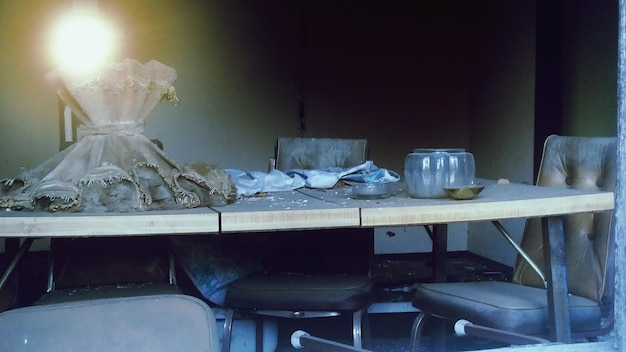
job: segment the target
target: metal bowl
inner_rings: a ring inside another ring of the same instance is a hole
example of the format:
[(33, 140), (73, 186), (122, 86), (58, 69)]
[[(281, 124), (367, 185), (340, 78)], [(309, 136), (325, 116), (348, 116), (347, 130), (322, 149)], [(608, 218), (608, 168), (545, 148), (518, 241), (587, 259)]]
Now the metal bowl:
[(455, 187), (443, 187), (444, 190), (450, 198), (458, 200), (466, 200), (475, 198), (484, 188), (484, 186), (478, 185), (467, 185), (469, 186)]
[(389, 182), (379, 182), (363, 183), (351, 182), (352, 190), (353, 195), (357, 198), (364, 199), (380, 199), (389, 197), (391, 195)]

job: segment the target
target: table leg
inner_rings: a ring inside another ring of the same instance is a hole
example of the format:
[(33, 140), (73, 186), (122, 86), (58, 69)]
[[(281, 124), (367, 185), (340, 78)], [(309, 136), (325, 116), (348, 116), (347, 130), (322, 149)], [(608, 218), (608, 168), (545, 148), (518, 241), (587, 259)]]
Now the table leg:
[(14, 256), (11, 262), (0, 279), (0, 290), (3, 288), (8, 279), (15, 269), (21, 260), (23, 256), (27, 253), (31, 246), (34, 240), (33, 238), (26, 238), (16, 254)]
[(12, 257), (19, 251), (20, 245), (20, 238), (6, 238), (4, 239), (5, 243), (5, 253), (6, 253), (8, 257)]
[(552, 340), (565, 343), (571, 342), (571, 334), (569, 304), (567, 281), (567, 273), (564, 240), (564, 236), (561, 217), (542, 217), (543, 247), (544, 245), (544, 259), (546, 264), (547, 288), (551, 334)]
[(432, 266), (434, 282), (446, 282), (447, 280), (447, 224), (436, 224), (431, 226), (433, 233), (431, 237), (433, 244), (433, 268)]

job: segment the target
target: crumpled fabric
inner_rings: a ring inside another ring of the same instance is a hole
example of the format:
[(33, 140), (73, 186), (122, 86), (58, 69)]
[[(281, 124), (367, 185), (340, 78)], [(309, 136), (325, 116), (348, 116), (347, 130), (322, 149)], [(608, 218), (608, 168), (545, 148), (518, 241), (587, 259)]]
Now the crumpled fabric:
[(247, 196), (251, 196), (258, 193), (280, 191), (286, 191), (304, 187), (306, 183), (304, 178), (298, 175), (290, 176), (276, 169), (268, 173), (257, 171), (250, 171), (246, 172), (238, 169), (225, 169), (235, 184), (236, 188), (237, 197)]
[(251, 171), (247, 172), (235, 169), (225, 169), (237, 187), (237, 196), (251, 196), (258, 193), (277, 191), (285, 191), (294, 190), (303, 187), (322, 189), (328, 189), (334, 187), (339, 180), (365, 183), (380, 182), (395, 182), (399, 181), (400, 177), (396, 172), (378, 167), (371, 161), (367, 161), (359, 165), (348, 168), (331, 168), (323, 170), (319, 169), (294, 169), (283, 172), (278, 170), (273, 170), (268, 173), (257, 171)]
[(202, 206), (217, 206), (229, 204), (235, 199), (234, 185), (227, 174), (219, 168), (200, 162), (187, 165), (179, 165), (142, 134), (144, 123), (148, 115), (160, 101), (165, 100), (175, 104), (179, 101), (172, 83), (176, 78), (176, 70), (153, 60), (145, 64), (129, 59), (120, 62), (106, 65), (103, 69), (96, 72), (76, 74), (61, 67), (46, 76), (47, 81), (55, 87), (58, 94), (81, 122), (77, 142), (32, 169), (26, 170), (14, 178), (0, 180), (0, 208), (27, 210), (82, 212), (129, 212), (143, 210), (181, 209)]
[(238, 242), (236, 236), (231, 240), (223, 236), (190, 236), (170, 236), (171, 247), (182, 268), (198, 290), (205, 298), (218, 305), (224, 306), (226, 290), (229, 283), (251, 274), (263, 272), (262, 254), (255, 249), (263, 245), (262, 238), (250, 239), (245, 243)]

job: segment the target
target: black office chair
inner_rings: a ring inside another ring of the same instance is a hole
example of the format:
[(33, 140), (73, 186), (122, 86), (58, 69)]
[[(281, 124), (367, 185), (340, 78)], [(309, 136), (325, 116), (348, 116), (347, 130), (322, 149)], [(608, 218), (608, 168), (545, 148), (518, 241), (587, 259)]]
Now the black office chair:
[[(413, 305), (421, 311), (414, 323), (412, 334), (413, 351), (419, 350), (420, 334), (427, 317), (432, 316), (460, 322), (454, 327), (462, 334), (481, 336), (511, 344), (542, 343), (549, 337), (549, 325), (548, 302), (544, 281), (531, 264), (520, 255), (517, 259), (512, 282), (487, 281), (477, 282), (431, 283), (418, 285), (413, 300)], [(573, 338), (591, 338), (608, 333), (613, 327), (612, 297), (613, 275), (613, 237), (611, 229), (612, 212), (605, 212), (568, 215), (562, 216), (567, 266), (571, 328)], [(569, 137), (552, 135), (546, 139), (537, 184), (541, 186), (607, 191), (614, 191), (616, 182), (616, 138), (604, 137)], [(541, 222), (539, 218), (528, 219), (524, 232), (521, 247), (541, 271), (544, 266)]]
[(203, 302), (195, 297), (179, 294), (149, 295), (131, 297), (85, 300), (43, 305), (38, 305), (15, 309), (0, 313), (0, 351), (28, 351), (67, 352), (79, 351), (160, 352), (182, 351), (189, 352), (216, 352), (219, 348), (219, 337), (217, 331), (216, 320), (210, 308)]
[[(233, 321), (237, 314), (250, 314), (283, 318), (316, 318), (331, 317), (348, 314), (352, 315), (352, 337), (354, 346), (360, 348), (368, 338), (367, 309), (372, 299), (373, 282), (368, 275), (331, 273), (331, 274), (273, 272), (264, 274), (252, 275), (238, 279), (228, 285), (226, 290), (225, 305), (227, 309), (223, 339), (223, 351), (228, 352), (229, 348)], [(276, 163), (279, 170), (298, 168), (307, 169), (325, 169), (331, 167), (349, 167), (359, 165), (365, 161), (367, 153), (367, 140), (319, 138), (279, 138), (276, 147)], [(260, 338), (261, 334), (257, 332), (257, 351), (262, 345)], [(359, 240), (366, 241), (372, 237), (359, 235)], [(301, 248), (296, 248), (296, 253), (301, 252)]]

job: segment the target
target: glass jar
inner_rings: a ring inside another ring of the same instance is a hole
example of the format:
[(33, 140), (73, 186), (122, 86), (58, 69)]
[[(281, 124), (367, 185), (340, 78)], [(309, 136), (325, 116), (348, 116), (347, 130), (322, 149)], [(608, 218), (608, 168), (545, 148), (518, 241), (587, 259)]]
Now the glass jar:
[(405, 159), (404, 174), (409, 196), (417, 198), (445, 198), (447, 195), (443, 188), (448, 187), (458, 187), (473, 184), (475, 176), (475, 161), (473, 155), (460, 149), (417, 149), (413, 152), (408, 154)]

